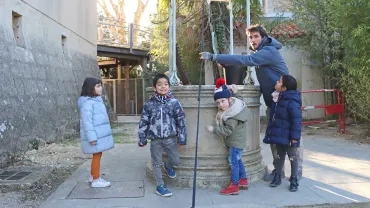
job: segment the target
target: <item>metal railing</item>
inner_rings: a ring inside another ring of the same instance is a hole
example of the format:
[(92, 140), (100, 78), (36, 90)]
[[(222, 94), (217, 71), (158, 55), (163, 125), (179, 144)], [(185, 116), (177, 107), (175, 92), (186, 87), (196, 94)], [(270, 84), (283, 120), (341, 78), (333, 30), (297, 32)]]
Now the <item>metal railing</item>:
[(150, 46), (150, 28), (145, 27), (131, 23), (124, 22), (120, 20), (108, 18), (101, 16), (98, 17), (97, 32), (97, 44), (110, 46), (130, 48), (130, 53), (134, 49), (149, 50)]

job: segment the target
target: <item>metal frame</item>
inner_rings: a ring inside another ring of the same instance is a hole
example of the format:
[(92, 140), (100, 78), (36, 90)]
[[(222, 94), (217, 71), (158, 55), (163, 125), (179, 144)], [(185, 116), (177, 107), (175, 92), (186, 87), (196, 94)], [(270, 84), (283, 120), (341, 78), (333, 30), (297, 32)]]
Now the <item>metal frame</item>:
[[(141, 84), (143, 89), (142, 91), (143, 95), (143, 103), (144, 103), (146, 99), (145, 88), (144, 89), (145, 84), (145, 80), (141, 78), (132, 78), (128, 80), (130, 81), (134, 81), (135, 83), (135, 104), (134, 115), (138, 115), (141, 113), (138, 114), (138, 85)], [(117, 112), (117, 81), (126, 81), (126, 79), (102, 79), (103, 83), (106, 83), (111, 82), (112, 84), (113, 101), (112, 105), (114, 112), (118, 113)], [(124, 114), (127, 115), (132, 115), (134, 114)], [(138, 82), (138, 80), (141, 80), (141, 82)], [(132, 86), (131, 84), (130, 86)]]
[(330, 92), (334, 93), (334, 97), (336, 98), (336, 103), (331, 104), (327, 104), (312, 106), (302, 106), (302, 111), (304, 111), (312, 109), (324, 109), (325, 111), (325, 116), (328, 115), (336, 114), (338, 115), (338, 119), (334, 120), (325, 120), (325, 118), (317, 120), (304, 121), (302, 124), (313, 124), (326, 123), (335, 122), (339, 124), (338, 128), (338, 132), (341, 133), (346, 133), (345, 113), (344, 92), (338, 89), (320, 89), (318, 90), (309, 90), (300, 92), (303, 94), (306, 93), (314, 93), (321, 92), (323, 93)]

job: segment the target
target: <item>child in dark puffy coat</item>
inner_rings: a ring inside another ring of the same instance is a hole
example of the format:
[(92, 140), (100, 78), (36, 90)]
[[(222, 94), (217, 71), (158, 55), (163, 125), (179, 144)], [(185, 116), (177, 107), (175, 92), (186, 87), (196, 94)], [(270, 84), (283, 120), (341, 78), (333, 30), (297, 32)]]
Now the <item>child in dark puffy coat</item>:
[(281, 183), (281, 178), (282, 170), (285, 160), (285, 156), (287, 153), (291, 164), (291, 173), (289, 190), (293, 192), (297, 191), (299, 186), (297, 178), (298, 172), (298, 160), (297, 149), (300, 145), (302, 122), (302, 117), (301, 108), (302, 104), (301, 97), (301, 93), (297, 89), (297, 83), (294, 77), (287, 75), (283, 75), (274, 87), (276, 91), (272, 93), (273, 101), (274, 101), (271, 108), (270, 118), (263, 143), (272, 144), (276, 144), (278, 156), (276, 171), (273, 181), (270, 183), (270, 187), (278, 187)]

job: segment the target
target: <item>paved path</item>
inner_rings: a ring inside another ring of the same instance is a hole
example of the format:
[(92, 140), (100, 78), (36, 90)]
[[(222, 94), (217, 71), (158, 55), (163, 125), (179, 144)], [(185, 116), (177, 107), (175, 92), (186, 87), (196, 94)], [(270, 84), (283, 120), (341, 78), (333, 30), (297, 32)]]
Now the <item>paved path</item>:
[[(356, 144), (343, 140), (316, 135), (304, 137), (304, 178), (300, 181), (299, 192), (293, 193), (288, 191), (289, 180), (284, 180), (282, 186), (275, 188), (270, 188), (266, 182), (260, 181), (252, 184), (248, 191), (242, 191), (238, 196), (219, 196), (219, 190), (211, 189), (197, 190), (196, 207), (201, 208), (261, 208), (280, 207), (290, 205), (306, 205), (330, 203), (370, 202), (370, 146)], [(78, 182), (86, 182), (89, 175), (90, 160), (86, 162), (42, 204), (40, 208), (158, 208), (174, 208), (191, 207), (192, 189), (169, 188), (173, 193), (172, 197), (164, 198), (154, 194), (155, 188), (145, 175), (145, 165), (149, 158), (149, 148), (139, 148), (133, 144), (118, 145), (112, 150), (104, 154), (102, 160), (102, 171), (107, 179), (113, 181), (144, 180), (145, 196), (140, 198), (80, 199), (66, 199)], [(264, 162), (271, 168), (272, 157), (268, 145), (262, 144)], [(286, 162), (286, 172), (290, 173), (288, 160)]]

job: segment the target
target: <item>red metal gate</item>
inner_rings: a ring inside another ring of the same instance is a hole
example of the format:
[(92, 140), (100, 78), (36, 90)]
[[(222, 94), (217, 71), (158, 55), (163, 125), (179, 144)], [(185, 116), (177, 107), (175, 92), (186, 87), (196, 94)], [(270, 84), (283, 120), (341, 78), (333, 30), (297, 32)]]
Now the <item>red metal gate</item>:
[(338, 118), (334, 120), (327, 120), (324, 118), (316, 120), (304, 121), (303, 124), (312, 124), (325, 123), (334, 122), (338, 123), (338, 132), (343, 133), (345, 133), (346, 129), (345, 116), (344, 93), (341, 90), (335, 89), (322, 89), (318, 90), (313, 90), (303, 91), (300, 93), (329, 93), (327, 92), (333, 93), (333, 95), (335, 102), (331, 104), (327, 104), (311, 106), (303, 106), (301, 110), (319, 109), (318, 108), (324, 109), (325, 113), (325, 118), (327, 115), (331, 115), (335, 114), (339, 117)]

